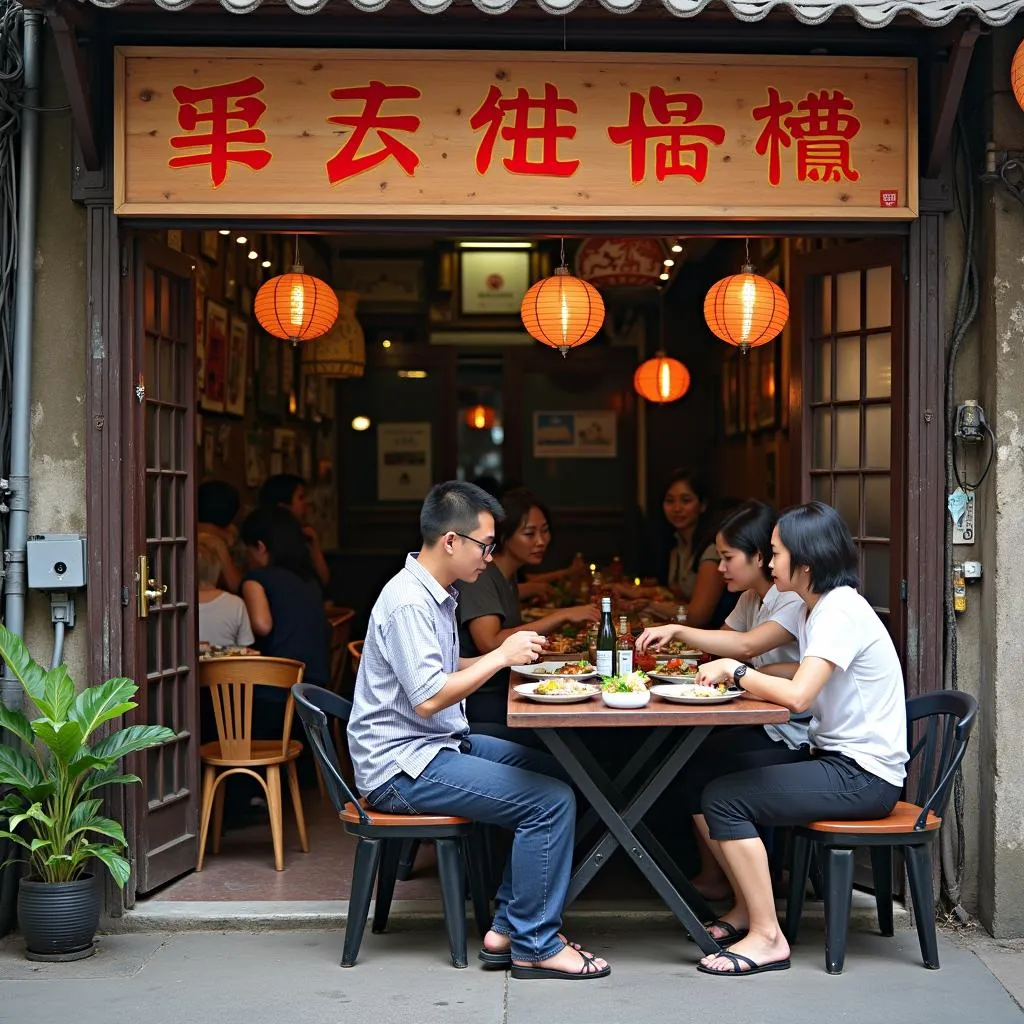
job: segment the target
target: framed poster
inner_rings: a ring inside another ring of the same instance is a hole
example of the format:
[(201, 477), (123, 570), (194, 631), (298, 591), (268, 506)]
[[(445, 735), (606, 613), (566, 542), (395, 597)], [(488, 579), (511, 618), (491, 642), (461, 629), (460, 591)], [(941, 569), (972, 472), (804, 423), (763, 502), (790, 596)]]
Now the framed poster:
[(419, 502), (425, 497), (432, 483), (431, 426), (430, 422), (409, 422), (405, 423), (380, 423), (377, 428), (378, 461), (378, 501), (396, 501)]
[(533, 458), (615, 458), (617, 453), (617, 421), (615, 412), (601, 410), (587, 411), (555, 412), (535, 412), (533, 416)]
[(215, 230), (211, 231), (202, 231), (200, 234), (200, 252), (203, 257), (214, 263), (218, 262), (220, 249), (220, 236), (218, 231)]
[(266, 437), (263, 431), (258, 430), (247, 432), (245, 440), (245, 477), (246, 485), (250, 487), (256, 487), (261, 485), (268, 475), (267, 464)]
[(222, 412), (225, 408), (225, 400), (228, 348), (228, 312), (225, 306), (212, 300), (206, 301), (205, 329), (206, 348), (205, 369), (205, 384), (201, 403), (204, 410)]
[(225, 412), (236, 415), (243, 416), (245, 412), (246, 385), (248, 374), (249, 325), (246, 319), (232, 315), (230, 322), (226, 376), (225, 403)]
[(460, 312), (464, 315), (510, 315), (519, 313), (523, 298), (530, 285), (531, 252), (527, 250), (474, 250), (461, 251), (460, 274)]
[(342, 290), (355, 291), (359, 296), (359, 310), (364, 311), (388, 311), (416, 309), (424, 302), (425, 297), (423, 261), (416, 259), (343, 259), (338, 262), (338, 273)]

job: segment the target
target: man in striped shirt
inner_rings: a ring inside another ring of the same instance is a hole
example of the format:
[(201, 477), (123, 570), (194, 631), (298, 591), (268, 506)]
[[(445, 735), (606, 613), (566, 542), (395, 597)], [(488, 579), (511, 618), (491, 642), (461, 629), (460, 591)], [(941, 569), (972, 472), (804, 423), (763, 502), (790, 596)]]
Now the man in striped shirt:
[(471, 734), (465, 714), (464, 699), (499, 670), (537, 660), (544, 638), (532, 631), (515, 632), (498, 648), (478, 658), (459, 657), (456, 581), (475, 581), (491, 559), (501, 507), (488, 493), (471, 484), (454, 481), (434, 486), (421, 508), (422, 548), (383, 589), (372, 612), (360, 662), (347, 738), (358, 787), (374, 808), (387, 812), (456, 815), (514, 830), (511, 857), (495, 899), (496, 912), (479, 958), (486, 966), (511, 968), (512, 977), (590, 980), (611, 973), (606, 962), (567, 942), (559, 932), (571, 867), (575, 814), (575, 797), (552, 756), (497, 737)]

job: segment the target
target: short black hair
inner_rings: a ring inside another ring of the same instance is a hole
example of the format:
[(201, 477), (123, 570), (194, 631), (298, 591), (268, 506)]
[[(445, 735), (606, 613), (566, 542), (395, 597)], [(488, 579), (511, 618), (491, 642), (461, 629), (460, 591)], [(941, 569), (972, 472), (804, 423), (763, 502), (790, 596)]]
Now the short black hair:
[(550, 530), (552, 520), (548, 507), (527, 488), (521, 487), (507, 491), (500, 499), (504, 512), (504, 517), (496, 530), (498, 550), (503, 550), (506, 544), (526, 520), (532, 508), (538, 508), (545, 518)]
[(426, 545), (433, 546), (445, 533), (454, 532), (467, 534), (478, 526), (480, 512), (489, 512), (494, 518), (496, 525), (504, 518), (504, 512), (500, 503), (492, 496), (476, 485), (461, 481), (448, 481), (434, 486), (424, 500), (420, 515), (420, 527), (423, 540)]
[(212, 480), (200, 484), (197, 494), (197, 513), (199, 522), (211, 524), (220, 527), (225, 527), (231, 524), (238, 512), (240, 505), (239, 491), (227, 481)]
[(771, 541), (772, 533), (777, 521), (777, 514), (772, 507), (760, 501), (752, 499), (741, 504), (726, 516), (719, 525), (718, 532), (729, 547), (737, 549), (751, 558), (760, 553), (762, 559), (761, 571), (767, 580), (773, 579), (769, 565), (772, 558)]
[(290, 505), (296, 490), (301, 486), (306, 488), (307, 482), (303, 477), (293, 474), (282, 474), (271, 475), (263, 484), (259, 493), (259, 501), (261, 505)]
[(823, 594), (842, 586), (858, 587), (858, 554), (847, 524), (833, 507), (820, 501), (812, 501), (785, 511), (780, 517), (777, 525), (780, 541), (789, 552), (791, 572), (804, 565), (809, 569), (811, 590), (817, 594)]

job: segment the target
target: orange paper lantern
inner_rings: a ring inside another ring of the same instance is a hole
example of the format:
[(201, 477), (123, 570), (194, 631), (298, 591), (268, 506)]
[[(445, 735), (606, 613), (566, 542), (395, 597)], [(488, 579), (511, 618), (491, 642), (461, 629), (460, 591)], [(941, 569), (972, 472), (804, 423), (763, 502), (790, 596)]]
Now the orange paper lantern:
[(304, 274), (302, 265), (296, 263), (291, 272), (271, 278), (260, 287), (254, 301), (255, 317), (262, 328), (275, 337), (297, 343), (318, 338), (330, 329), (338, 317), (339, 305), (334, 290), (325, 282), (313, 276)]
[(521, 304), (521, 316), (525, 329), (533, 338), (550, 347), (558, 349), (564, 357), (569, 349), (586, 343), (600, 330), (604, 319), (604, 303), (596, 289), (588, 283), (570, 275), (566, 266), (556, 268), (553, 275), (534, 284), (527, 292)]
[(685, 395), (689, 388), (691, 379), (688, 369), (680, 361), (667, 357), (663, 351), (659, 351), (650, 359), (641, 364), (635, 372), (633, 382), (635, 391), (642, 397), (651, 402), (662, 404), (677, 400)]
[(1012, 91), (1019, 106), (1024, 110), (1024, 42), (1022, 42), (1016, 51), (1012, 60), (1010, 74)]
[(744, 354), (751, 348), (768, 343), (780, 333), (788, 320), (789, 310), (788, 300), (782, 289), (766, 278), (755, 273), (752, 264), (746, 263), (738, 274), (721, 279), (707, 293), (704, 304), (704, 316), (710, 330), (720, 339), (739, 348)]
[(483, 430), (492, 428), (495, 424), (496, 420), (496, 413), (495, 409), (489, 406), (480, 404), (466, 410), (465, 417), (465, 423), (472, 429), (476, 429)]

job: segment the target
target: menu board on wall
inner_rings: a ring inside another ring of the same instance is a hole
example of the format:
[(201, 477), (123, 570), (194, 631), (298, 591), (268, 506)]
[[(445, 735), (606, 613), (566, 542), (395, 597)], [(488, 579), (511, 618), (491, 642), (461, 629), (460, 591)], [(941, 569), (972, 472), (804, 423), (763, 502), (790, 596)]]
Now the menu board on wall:
[(430, 422), (409, 422), (405, 423), (380, 423), (377, 427), (377, 451), (378, 501), (401, 501), (418, 502), (424, 499), (432, 484), (431, 427)]

